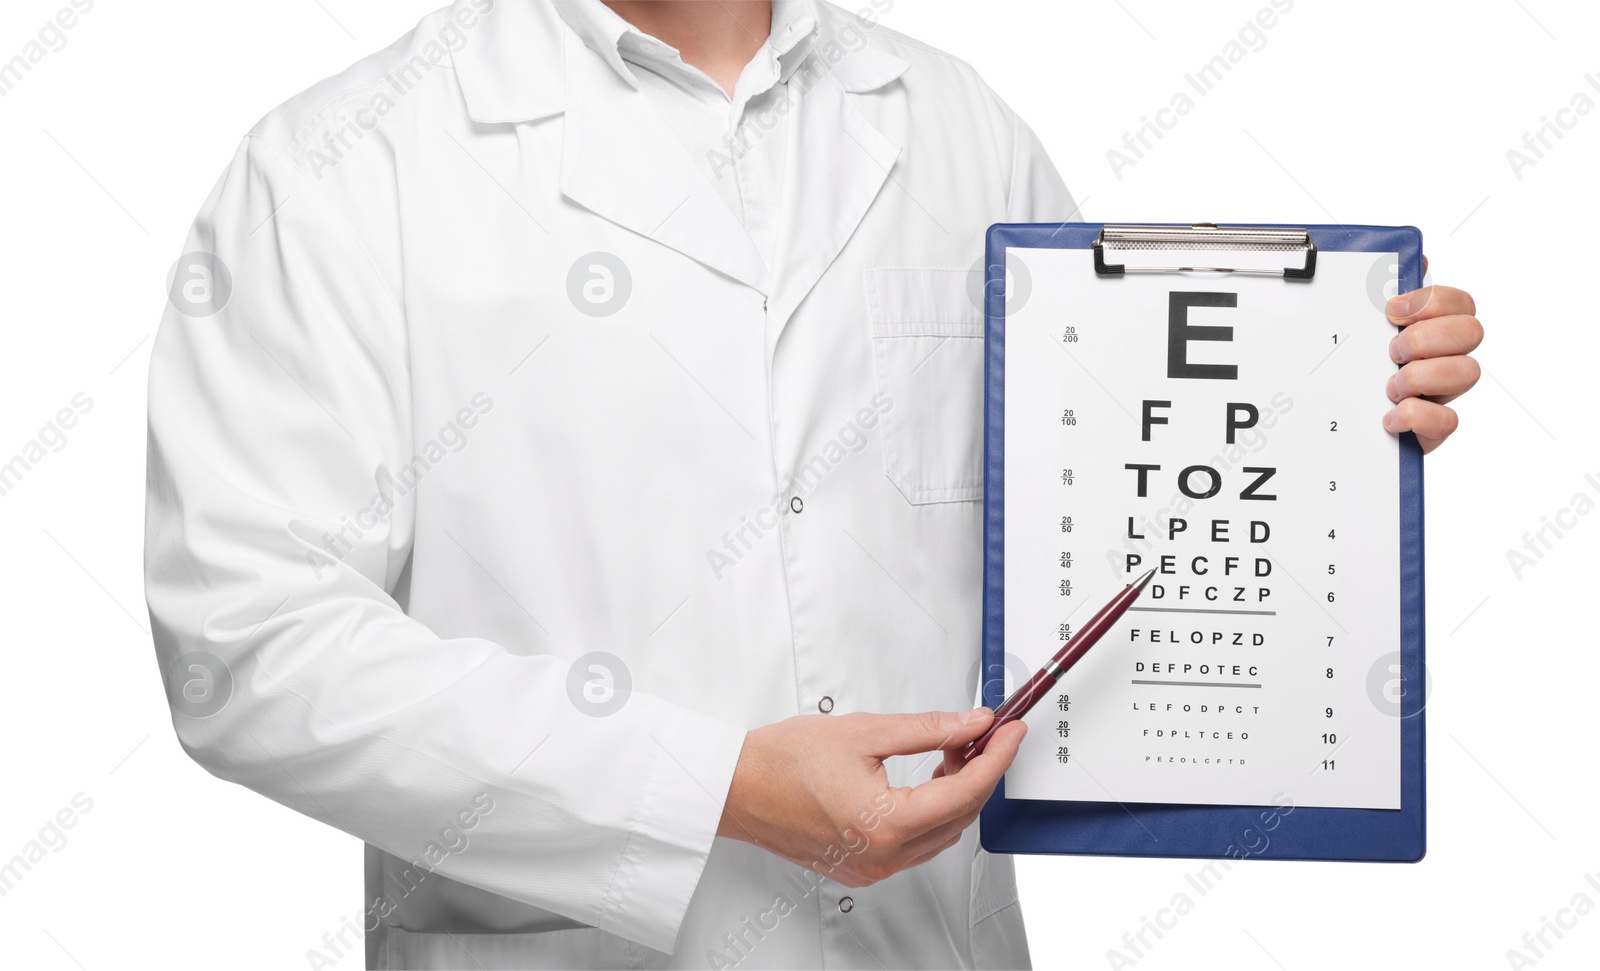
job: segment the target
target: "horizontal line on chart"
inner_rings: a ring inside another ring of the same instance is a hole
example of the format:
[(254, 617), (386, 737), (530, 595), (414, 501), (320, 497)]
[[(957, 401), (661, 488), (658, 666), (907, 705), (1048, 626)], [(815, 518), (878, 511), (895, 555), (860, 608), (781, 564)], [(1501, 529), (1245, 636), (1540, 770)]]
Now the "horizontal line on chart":
[(1260, 616), (1276, 616), (1276, 610), (1255, 610), (1204, 608), (1143, 607), (1135, 606), (1128, 608), (1129, 611), (1148, 612), (1163, 612), (1205, 614), (1251, 615)]
[(1199, 687), (1262, 688), (1261, 683), (1229, 683), (1185, 681), (1139, 680), (1135, 679), (1130, 682), (1136, 685), (1194, 686)]

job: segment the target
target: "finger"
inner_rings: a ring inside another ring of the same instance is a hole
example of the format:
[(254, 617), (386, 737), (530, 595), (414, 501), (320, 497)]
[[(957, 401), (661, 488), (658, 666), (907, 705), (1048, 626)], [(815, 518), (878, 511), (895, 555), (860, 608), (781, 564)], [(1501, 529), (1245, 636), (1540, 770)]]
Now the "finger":
[(983, 733), (992, 720), (992, 712), (985, 707), (963, 712), (925, 712), (910, 714), (853, 714), (844, 717), (862, 734), (868, 754), (878, 757), (918, 754), (965, 744)]
[(834, 882), (851, 889), (861, 889), (872, 885), (876, 880), (844, 866), (829, 869), (827, 873), (822, 873), (813, 868), (812, 862), (789, 858), (790, 862), (810, 871), (820, 877)]
[(938, 778), (958, 772), (963, 764), (962, 754), (967, 746), (964, 745), (945, 750), (943, 759), (932, 775), (932, 778)]
[(909, 869), (919, 866), (960, 843), (962, 837), (959, 833), (927, 852), (913, 859), (904, 869)]
[(896, 820), (899, 832), (908, 840), (948, 822), (979, 811), (1014, 758), (1027, 728), (1021, 721), (1006, 724), (990, 738), (983, 753), (966, 763), (958, 772), (927, 781), (905, 792), (896, 811), (905, 813)]
[(1472, 302), (1472, 294), (1454, 287), (1440, 287), (1434, 286), (1411, 291), (1392, 298), (1384, 309), (1391, 323), (1402, 327), (1430, 317), (1442, 317), (1448, 314), (1465, 314), (1470, 316), (1478, 312), (1478, 305)]
[(1406, 398), (1427, 396), (1437, 403), (1443, 404), (1469, 390), (1479, 379), (1481, 366), (1472, 358), (1465, 355), (1414, 361), (1403, 366), (1389, 378), (1386, 389), (1391, 401), (1398, 402)]
[(1390, 358), (1399, 364), (1424, 359), (1469, 354), (1481, 344), (1485, 332), (1478, 318), (1463, 314), (1454, 314), (1420, 321), (1403, 329), (1390, 342)]
[(944, 758), (931, 777), (938, 778), (948, 775), (952, 775), (960, 771), (966, 763), (965, 753), (970, 744), (963, 744), (949, 748), (944, 751)]
[(944, 755), (940, 764), (932, 775), (932, 778), (938, 778), (959, 772), (966, 763), (964, 754), (971, 743), (950, 747), (944, 750)]
[(905, 857), (914, 859), (934, 851), (952, 839), (958, 839), (980, 816), (980, 812), (976, 811), (940, 825), (905, 843), (902, 848), (902, 852)]
[(1411, 431), (1415, 433), (1424, 453), (1431, 452), (1458, 428), (1459, 420), (1454, 410), (1445, 405), (1417, 398), (1406, 398), (1383, 417), (1384, 428), (1392, 433)]

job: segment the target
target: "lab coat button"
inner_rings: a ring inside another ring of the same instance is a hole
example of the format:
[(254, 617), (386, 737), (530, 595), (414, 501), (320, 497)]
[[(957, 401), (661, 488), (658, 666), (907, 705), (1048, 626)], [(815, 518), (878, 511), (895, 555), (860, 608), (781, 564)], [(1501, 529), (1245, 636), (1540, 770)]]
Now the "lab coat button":
[(825, 714), (829, 713), (833, 710), (834, 702), (830, 696), (823, 696), (819, 701), (817, 706), (819, 711)]
[(853, 908), (853, 898), (846, 896), (840, 899), (838, 906), (839, 910), (843, 913), (849, 913)]
[(804, 505), (802, 498), (798, 496), (791, 497), (790, 507), (793, 512), (797, 514), (802, 513)]

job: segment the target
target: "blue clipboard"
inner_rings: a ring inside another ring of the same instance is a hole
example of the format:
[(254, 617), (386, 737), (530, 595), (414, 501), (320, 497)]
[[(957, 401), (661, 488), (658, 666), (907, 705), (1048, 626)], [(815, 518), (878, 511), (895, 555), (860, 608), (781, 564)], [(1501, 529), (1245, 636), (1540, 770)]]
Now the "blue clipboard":
[[(1417, 862), (1426, 849), (1423, 462), (1414, 434), (1402, 434), (1399, 455), (1401, 672), (1401, 810), (1295, 807), (1288, 813), (1269, 807), (1047, 801), (1006, 798), (1004, 779), (981, 812), (980, 841), (989, 852), (1205, 858)], [(986, 250), (985, 499), (984, 511), (983, 700), (992, 709), (1004, 699), (1004, 491), (1006, 344), (1005, 270), (1007, 248), (1094, 249), (1105, 223), (997, 224), (988, 229)], [(1421, 232), (1411, 227), (1337, 226), (1273, 226), (1248, 224), (1261, 229), (1308, 229), (1312, 245), (1307, 267), (1317, 251), (1398, 252), (1400, 293), (1422, 286), (1423, 271)]]

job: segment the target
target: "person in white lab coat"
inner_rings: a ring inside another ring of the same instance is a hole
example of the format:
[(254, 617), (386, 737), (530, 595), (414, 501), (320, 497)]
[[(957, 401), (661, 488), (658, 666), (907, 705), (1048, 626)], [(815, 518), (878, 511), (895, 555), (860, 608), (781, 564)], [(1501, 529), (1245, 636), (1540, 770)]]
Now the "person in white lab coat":
[[(988, 726), (988, 711), (969, 712), (979, 658), (982, 320), (975, 273), (990, 223), (1077, 219), (1074, 203), (1034, 134), (966, 65), (878, 24), (885, 0), (853, 13), (813, 0), (728, 3), (458, 0), (389, 47), (273, 110), (249, 132), (201, 211), (178, 267), (151, 365), (146, 591), (179, 739), (204, 767), (367, 842), (366, 909), (306, 951), (311, 967), (333, 966), (365, 946), (369, 967), (1024, 967), (1030, 962), (1010, 859), (981, 851), (971, 822), (1022, 738), (1017, 724), (965, 769), (944, 773), (940, 760)], [(1455, 428), (1446, 400), (1473, 384), (1479, 327), (1468, 295), (1439, 286), (1399, 299), (1389, 427), (1435, 445)]]

